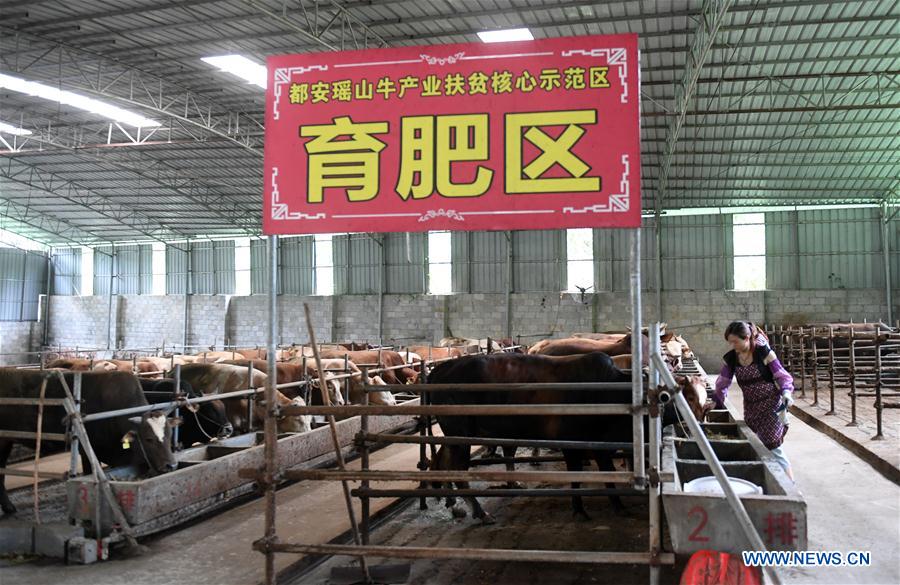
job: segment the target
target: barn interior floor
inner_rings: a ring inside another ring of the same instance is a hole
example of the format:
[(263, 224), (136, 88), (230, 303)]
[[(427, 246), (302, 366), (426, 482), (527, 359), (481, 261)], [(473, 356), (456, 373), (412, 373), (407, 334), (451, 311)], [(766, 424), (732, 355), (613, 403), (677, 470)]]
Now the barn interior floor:
[[(779, 572), (784, 583), (802, 585), (840, 585), (849, 584), (893, 585), (900, 582), (900, 559), (896, 556), (900, 547), (900, 487), (873, 471), (869, 465), (843, 446), (794, 417), (784, 443), (784, 448), (793, 468), (797, 484), (807, 504), (808, 550), (827, 551), (871, 551), (873, 563), (868, 567), (825, 567), (784, 569)], [(742, 394), (734, 384), (729, 391), (729, 399), (739, 413), (743, 413)], [(895, 439), (893, 448), (900, 449)]]
[[(408, 507), (399, 515), (372, 532), (372, 544), (426, 547), (528, 549), (640, 552), (646, 551), (648, 536), (646, 497), (623, 498), (628, 511), (620, 516), (613, 512), (606, 498), (585, 498), (586, 508), (591, 517), (590, 521), (573, 520), (570, 500), (566, 498), (481, 498), (483, 507), (497, 519), (494, 525), (484, 525), (470, 518), (454, 519), (441, 502), (430, 498), (428, 510), (420, 511), (418, 503)], [(416, 560), (412, 562), (408, 585), (570, 585), (592, 583), (648, 583), (647, 566), (494, 562), (461, 560)], [(335, 557), (290, 583), (327, 584), (332, 568), (354, 564), (351, 557)], [(678, 579), (672, 568), (663, 567), (662, 584), (677, 583)], [(405, 559), (371, 559), (370, 564), (403, 564)], [(541, 464), (543, 469), (564, 468), (561, 464)]]
[[(867, 458), (885, 474), (892, 477), (900, 477), (900, 409), (883, 409), (882, 431), (884, 439), (873, 439), (877, 432), (876, 411), (874, 407), (875, 397), (857, 397), (857, 426), (850, 426), (852, 409), (849, 388), (845, 386), (836, 386), (834, 414), (827, 414), (830, 408), (830, 398), (827, 380), (819, 382), (818, 403), (816, 403), (811, 380), (807, 379), (805, 398), (801, 398), (802, 394), (798, 389), (795, 408), (803, 411), (797, 415), (805, 414), (814, 419), (816, 425), (839, 441), (859, 450), (861, 455)], [(883, 403), (896, 403), (898, 399), (885, 397)], [(866, 388), (865, 392), (872, 392), (872, 388)]]

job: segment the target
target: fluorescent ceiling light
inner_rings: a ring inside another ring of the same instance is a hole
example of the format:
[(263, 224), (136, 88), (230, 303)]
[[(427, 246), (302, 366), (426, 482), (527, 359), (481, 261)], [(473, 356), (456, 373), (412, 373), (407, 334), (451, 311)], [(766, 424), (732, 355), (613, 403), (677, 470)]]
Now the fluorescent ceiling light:
[(99, 100), (56, 88), (42, 83), (30, 81), (20, 78), (0, 73), (0, 87), (37, 97), (97, 114), (112, 120), (136, 127), (159, 126), (160, 123), (135, 113)]
[(4, 133), (11, 134), (17, 136), (23, 136), (30, 135), (33, 133), (31, 131), (23, 128), (16, 127), (10, 124), (0, 121), (0, 133)]
[(477, 32), (479, 38), (486, 43), (493, 43), (515, 41), (520, 41), (533, 40), (533, 36), (528, 28), (513, 29), (489, 31)]
[(267, 83), (267, 68), (241, 55), (231, 54), (233, 55), (226, 55), (202, 58), (203, 61), (223, 71), (241, 78), (252, 84), (265, 90)]

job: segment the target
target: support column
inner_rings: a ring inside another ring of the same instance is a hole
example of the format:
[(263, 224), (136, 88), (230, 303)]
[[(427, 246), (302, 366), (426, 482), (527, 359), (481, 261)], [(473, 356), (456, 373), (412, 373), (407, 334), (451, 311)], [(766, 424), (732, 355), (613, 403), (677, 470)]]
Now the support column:
[(661, 211), (657, 207), (655, 217), (655, 224), (654, 228), (655, 234), (655, 268), (656, 290), (656, 321), (661, 323), (665, 320), (662, 313), (662, 305), (661, 294), (663, 285), (662, 280), (663, 276), (661, 266)]
[(628, 231), (631, 239), (630, 252), (630, 286), (632, 313), (632, 404), (637, 414), (633, 418), (633, 434), (635, 487), (642, 488), (645, 484), (645, 475), (643, 419), (638, 410), (643, 405), (642, 346), (640, 339), (642, 323), (641, 304), (641, 235), (639, 227)]
[(511, 296), (513, 289), (513, 246), (512, 231), (505, 232), (507, 241), (506, 278), (506, 338), (512, 338), (512, 303)]
[(889, 217), (887, 213), (887, 207), (884, 203), (881, 208), (880, 220), (883, 258), (884, 266), (885, 290), (885, 294), (887, 314), (887, 323), (892, 325), (893, 321), (892, 281), (889, 242)]
[(188, 330), (189, 308), (189, 297), (191, 289), (191, 284), (192, 262), (191, 255), (192, 247), (189, 239), (186, 243), (186, 260), (184, 294), (183, 329), (183, 336), (182, 349), (183, 353), (187, 353)]
[(113, 295), (114, 277), (116, 269), (116, 250), (114, 242), (111, 246), (111, 253), (109, 263), (110, 269), (108, 295), (107, 333), (107, 350), (111, 349), (112, 333), (112, 311)]

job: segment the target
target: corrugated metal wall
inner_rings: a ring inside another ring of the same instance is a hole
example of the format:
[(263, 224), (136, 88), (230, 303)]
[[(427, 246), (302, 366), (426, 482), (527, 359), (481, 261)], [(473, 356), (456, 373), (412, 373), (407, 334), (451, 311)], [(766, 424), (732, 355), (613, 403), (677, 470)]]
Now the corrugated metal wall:
[[(892, 287), (895, 291), (900, 288), (900, 219), (894, 218), (888, 223), (888, 238), (890, 257), (890, 266)], [(899, 299), (895, 296), (895, 301)]]
[(51, 250), (51, 270), (52, 274), (51, 287), (52, 295), (79, 295), (81, 287), (81, 250), (77, 248), (61, 248)]
[[(879, 210), (873, 208), (766, 213), (767, 288), (774, 289), (884, 288)], [(378, 294), (382, 257), (385, 263), (385, 293), (422, 294), (426, 289), (427, 257), (427, 233), (374, 235), (360, 234), (334, 236), (335, 294)], [(719, 290), (733, 288), (732, 215), (663, 217), (661, 225), (663, 290)], [(451, 234), (453, 292), (500, 293), (507, 291), (507, 232), (455, 232)], [(566, 283), (566, 252), (565, 231), (511, 231), (513, 258), (513, 292), (543, 292), (564, 290)], [(193, 294), (234, 294), (234, 241), (192, 242)], [(594, 230), (595, 291), (627, 291), (629, 283), (627, 230)], [(280, 293), (307, 295), (315, 292), (315, 248), (313, 236), (283, 238), (280, 243)], [(152, 247), (148, 244), (116, 247), (118, 277), (113, 291), (122, 294), (150, 294), (152, 287)], [(81, 249), (54, 249), (52, 253), (52, 293), (71, 296), (80, 292)], [(656, 290), (654, 218), (644, 218), (642, 233), (642, 280), (644, 291)], [(166, 293), (183, 294), (187, 261), (183, 242), (167, 247)], [(251, 292), (257, 294), (266, 292), (266, 240), (251, 240)], [(94, 256), (94, 294), (105, 295), (109, 291), (110, 247), (99, 247)], [(900, 288), (900, 220), (894, 219), (889, 226), (893, 283)]]
[[(719, 216), (695, 216), (663, 217), (661, 223), (662, 286), (664, 290), (722, 290), (731, 288), (728, 278), (728, 267), (732, 262), (730, 255), (726, 256), (723, 243), (730, 241), (732, 237), (730, 215)], [(655, 251), (655, 243), (653, 243), (650, 251)]]
[(187, 248), (187, 243), (181, 243), (177, 245), (166, 245), (166, 294), (185, 294), (186, 286), (186, 275), (188, 259)]
[[(628, 291), (630, 286), (630, 241), (629, 230), (619, 229), (594, 230), (594, 247), (596, 291)], [(655, 290), (655, 235), (653, 230), (654, 220), (645, 218), (642, 223), (641, 236), (641, 276), (642, 290)]]
[[(116, 268), (116, 261), (113, 256), (115, 250), (110, 246), (99, 246), (94, 248), (93, 261), (93, 295), (106, 296), (110, 293), (110, 276)], [(114, 294), (119, 294), (117, 290), (117, 283), (115, 278), (113, 278), (112, 289)]]
[(454, 292), (485, 293), (498, 293), (507, 291), (507, 232), (491, 231), (487, 232), (453, 232), (451, 236), (452, 258), (452, 288)]
[(45, 292), (47, 273), (47, 257), (43, 253), (4, 247), (0, 247), (0, 321), (35, 321), (38, 317), (38, 309), (39, 295)]
[(884, 288), (884, 275), (879, 210), (874, 208), (817, 210), (766, 213), (767, 287), (771, 289), (831, 289)]
[(380, 244), (381, 235), (371, 236), (364, 234), (336, 235), (333, 240), (334, 257), (335, 294), (377, 294), (380, 287), (380, 270), (382, 254), (382, 248)]
[[(314, 291), (315, 255), (314, 250), (314, 236), (280, 238), (279, 243), (279, 294), (311, 295)], [(263, 274), (265, 272), (266, 249), (263, 245)], [(264, 283), (265, 288), (268, 284)]]
[(152, 294), (152, 245), (148, 244), (136, 245), (117, 246), (116, 251), (117, 275), (117, 285), (116, 289), (119, 294)]
[[(733, 280), (731, 229), (731, 215), (711, 216), (684, 216), (662, 217), (660, 225), (662, 280), (664, 290), (716, 290), (731, 289)], [(628, 291), (630, 286), (630, 241), (629, 230), (619, 229), (605, 230), (599, 229), (594, 231), (594, 245), (596, 291)], [(655, 291), (657, 276), (655, 266), (656, 245), (655, 218), (643, 218), (641, 232), (641, 274), (642, 290)]]
[(191, 242), (191, 265), (193, 294), (234, 294), (235, 288), (235, 273), (234, 240), (225, 240), (221, 241), (205, 241)]
[(104, 296), (109, 294), (110, 278), (110, 271), (113, 270), (113, 294), (152, 294), (152, 245), (148, 244), (115, 246), (114, 250), (111, 246), (102, 246), (94, 248), (93, 289), (94, 295)]
[(251, 294), (262, 294), (266, 293), (268, 289), (267, 266), (267, 241), (264, 239), (253, 239), (251, 242)]
[(512, 231), (513, 257), (513, 292), (558, 292), (566, 289), (566, 242), (564, 230)]
[(386, 234), (384, 239), (385, 271), (385, 292), (393, 294), (401, 293), (420, 294), (427, 292), (425, 280), (427, 259), (426, 255), (427, 243), (427, 233), (393, 233)]

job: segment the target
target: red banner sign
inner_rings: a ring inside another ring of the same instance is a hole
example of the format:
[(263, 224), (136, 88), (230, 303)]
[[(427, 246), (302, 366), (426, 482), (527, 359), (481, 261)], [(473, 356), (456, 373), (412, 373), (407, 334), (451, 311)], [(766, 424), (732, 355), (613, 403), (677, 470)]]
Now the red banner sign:
[(266, 119), (264, 232), (270, 234), (468, 230), (547, 229), (582, 227), (636, 227), (640, 225), (639, 72), (636, 34), (561, 38), (526, 42), (429, 46), (269, 57)]

